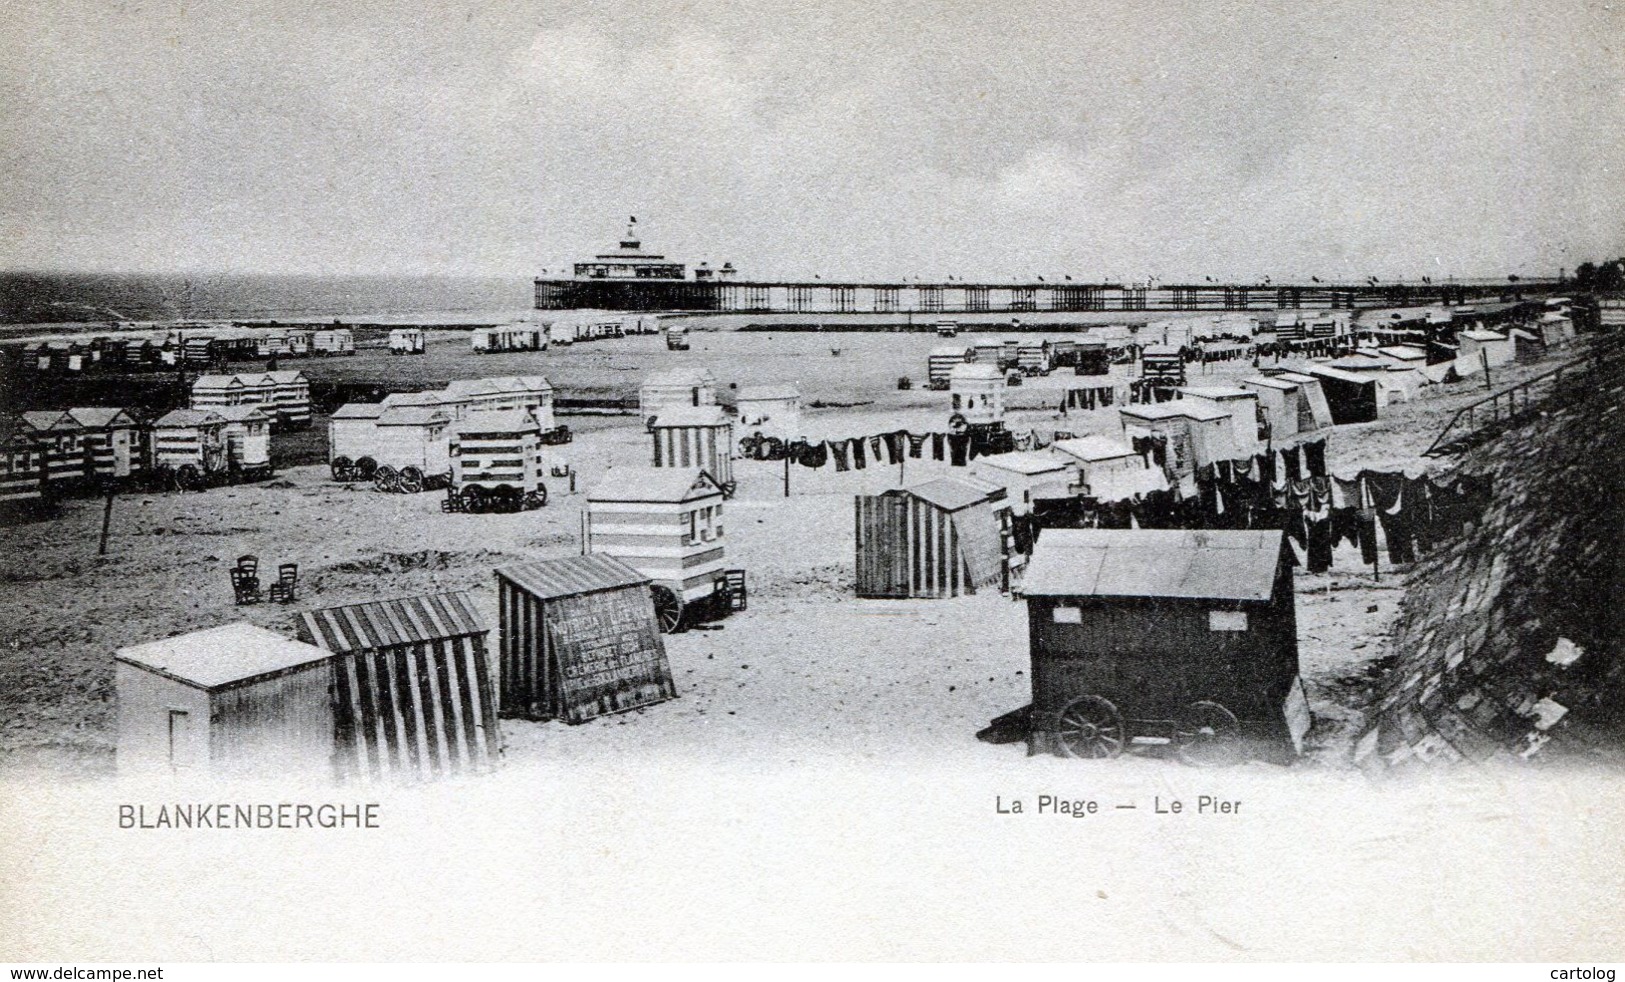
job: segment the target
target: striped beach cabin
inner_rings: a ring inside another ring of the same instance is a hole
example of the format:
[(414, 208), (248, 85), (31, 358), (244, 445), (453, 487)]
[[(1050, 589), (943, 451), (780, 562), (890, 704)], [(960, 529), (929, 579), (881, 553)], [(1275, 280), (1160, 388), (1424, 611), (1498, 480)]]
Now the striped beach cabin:
[(24, 432), (20, 418), (0, 417), (0, 512), (10, 512), (45, 498), (45, 452)]
[(146, 465), (146, 437), (139, 421), (126, 410), (114, 407), (81, 407), (67, 410), (67, 415), (80, 426), (82, 446), (88, 447), (92, 456), (95, 475), (105, 478), (124, 478), (143, 472)]
[(974, 360), (975, 350), (972, 346), (960, 344), (938, 345), (931, 349), (928, 355), (928, 388), (935, 390), (943, 390), (949, 387), (950, 372), (954, 367)]
[(1003, 372), (992, 365), (978, 362), (954, 366), (949, 373), (950, 402), (953, 412), (960, 415), (970, 424), (990, 424), (1000, 422), (1004, 419), (1006, 381)]
[(265, 408), (272, 417), (274, 429), (303, 429), (309, 427), (311, 420), (310, 384), (303, 372), (298, 370), (280, 370), (264, 373), (272, 388), (271, 401)]
[(677, 694), (651, 598), (649, 578), (618, 559), (602, 555), (585, 555), (506, 567), (496, 570), (499, 597), (501, 692), (499, 706), (501, 716), (580, 723), (602, 715), (630, 710), (675, 698)]
[(222, 406), (267, 404), (273, 402), (276, 384), (264, 373), (239, 373), (235, 374), (206, 374), (198, 377), (191, 387), (191, 409), (209, 409)]
[(471, 412), (501, 412), (522, 411), (532, 414), (543, 430), (555, 428), (554, 390), (546, 377), (533, 375), (485, 378), (470, 380), (456, 380), (449, 383), (441, 396), (441, 403), (451, 409), (454, 419), (461, 419)]
[(267, 475), (271, 472), (270, 449), (270, 437), (271, 417), (260, 407), (249, 405), (219, 407), (210, 411), (226, 421), (225, 432), (228, 465), (247, 476)]
[(730, 492), (734, 482), (732, 463), (733, 451), (733, 435), (732, 424), (722, 407), (713, 405), (684, 407), (669, 407), (661, 411), (650, 428), (653, 450), (653, 466), (657, 468), (701, 468), (720, 486)]
[(21, 414), (21, 431), (35, 446), (45, 471), (44, 479), (51, 488), (58, 489), (72, 487), (90, 478), (95, 471), (93, 454), (81, 444), (83, 428), (67, 411), (52, 410), (48, 411), (32, 411)]
[(944, 598), (977, 593), (981, 589), (1007, 586), (1010, 548), (1009, 507), (1004, 488), (972, 477), (937, 478), (907, 489), (889, 491), (877, 496), (855, 496), (856, 594), (863, 598)]
[(289, 339), (286, 333), (272, 331), (260, 334), (255, 341), (255, 357), (265, 358), (290, 355)]
[(452, 487), (459, 491), (474, 485), (488, 490), (500, 486), (506, 486), (527, 494), (537, 493), (542, 488), (546, 470), (540, 427), (531, 413), (517, 409), (505, 412), (475, 412), (451, 424), (450, 453)]
[(287, 353), (294, 357), (309, 357), (312, 351), (314, 331), (308, 330), (292, 329), (287, 332)]
[(337, 770), (341, 780), (366, 782), (410, 782), (491, 769), (501, 752), (501, 736), (496, 716), (496, 682), (487, 647), (488, 630), (465, 592), (451, 592), (319, 609), (300, 614), (299, 639), (332, 653), (332, 707)]
[(680, 596), (685, 604), (713, 597), (725, 562), (723, 514), (724, 495), (716, 481), (699, 468), (650, 468), (619, 466), (608, 470), (599, 484), (587, 495), (585, 540), (589, 554), (613, 556)]
[(211, 410), (189, 409), (176, 409), (155, 420), (152, 425), (151, 440), (153, 463), (156, 468), (176, 468), (190, 466), (203, 475), (224, 471), (228, 464), (226, 432), (227, 420)]

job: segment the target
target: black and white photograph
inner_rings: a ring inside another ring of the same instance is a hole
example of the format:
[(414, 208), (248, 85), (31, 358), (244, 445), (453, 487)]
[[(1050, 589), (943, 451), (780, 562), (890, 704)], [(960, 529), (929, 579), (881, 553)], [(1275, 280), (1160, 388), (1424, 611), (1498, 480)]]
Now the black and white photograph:
[(1625, 8), (1612, 0), (1453, 2), (593, 2), (589, 0), (53, 0), (0, 6), (0, 962), (22, 965), (569, 962), (1535, 963), (1610, 981), (1625, 946), (1625, 165)]

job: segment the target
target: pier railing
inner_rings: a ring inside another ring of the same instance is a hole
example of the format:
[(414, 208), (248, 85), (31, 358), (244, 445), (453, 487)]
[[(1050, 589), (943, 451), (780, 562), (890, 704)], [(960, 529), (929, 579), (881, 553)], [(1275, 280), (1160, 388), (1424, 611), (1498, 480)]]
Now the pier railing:
[(1617, 337), (1596, 343), (1584, 356), (1569, 361), (1552, 369), (1496, 391), (1457, 410), (1424, 453), (1424, 457), (1440, 457), (1464, 451), (1535, 415), (1552, 400), (1572, 391), (1602, 370), (1625, 362), (1625, 344)]

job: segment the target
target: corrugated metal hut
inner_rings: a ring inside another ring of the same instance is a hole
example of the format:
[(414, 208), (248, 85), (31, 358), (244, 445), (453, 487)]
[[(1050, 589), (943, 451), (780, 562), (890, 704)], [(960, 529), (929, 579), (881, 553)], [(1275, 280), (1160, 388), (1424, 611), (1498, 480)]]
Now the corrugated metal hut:
[(503, 744), (496, 716), (497, 690), (486, 642), (488, 630), (465, 592), (450, 592), (320, 609), (300, 614), (299, 638), (332, 653), (332, 714), (338, 773), (343, 779), (423, 781), (450, 774), (485, 771), (494, 764)]
[(1181, 401), (1225, 414), (1229, 419), (1230, 440), (1234, 458), (1249, 457), (1260, 451), (1259, 419), (1260, 409), (1258, 391), (1232, 386), (1186, 386), (1179, 389)]
[(226, 469), (228, 462), (226, 436), (227, 421), (215, 412), (195, 409), (176, 409), (160, 417), (151, 424), (153, 466), (177, 469), (190, 466), (201, 475), (217, 473)]
[(875, 496), (855, 496), (856, 595), (867, 598), (942, 598), (974, 593), (989, 587), (1002, 588), (1007, 584), (1010, 546), (1009, 507), (1003, 487), (973, 478), (937, 478), (906, 489), (898, 489)]
[(933, 346), (928, 355), (928, 387), (934, 390), (948, 389), (950, 372), (954, 367), (974, 360), (975, 350), (972, 346), (959, 344)]
[(1004, 417), (1004, 402), (1007, 382), (1002, 371), (994, 366), (979, 361), (953, 367), (948, 374), (952, 411), (962, 416), (971, 425), (1000, 423)]
[(614, 556), (673, 592), (685, 605), (706, 600), (715, 594), (717, 578), (724, 572), (725, 554), (723, 515), (724, 494), (716, 481), (699, 468), (650, 468), (619, 466), (608, 469), (600, 483), (587, 496), (585, 540), (590, 554)]
[(1114, 756), (1139, 737), (1171, 742), (1195, 763), (1219, 749), (1224, 737), (1283, 745), (1307, 729), (1307, 705), (1290, 706), (1301, 698), (1293, 584), (1284, 535), (1281, 531), (1056, 530), (1042, 534), (1017, 594), (1027, 600), (1032, 686), (1030, 750), (1077, 756)]
[(707, 405), (690, 407), (668, 407), (658, 414), (649, 429), (653, 446), (652, 463), (655, 468), (687, 468), (698, 467), (707, 473), (719, 486), (731, 493), (734, 482), (732, 459), (733, 453), (732, 423), (720, 406)]
[(271, 418), (259, 407), (250, 405), (221, 406), (210, 411), (226, 421), (225, 432), (228, 465), (250, 475), (269, 472), (271, 468), (270, 455), (270, 436)]
[(716, 404), (716, 379), (707, 369), (674, 368), (653, 373), (645, 379), (639, 391), (640, 416), (647, 422), (668, 408), (708, 406)]
[(333, 680), (331, 653), (246, 623), (237, 623), (125, 648), (115, 653), (115, 682), (118, 695), (117, 767), (124, 772), (172, 771), (231, 776), (331, 775), (333, 765), (335, 720), (329, 693)]
[(971, 462), (971, 472), (974, 477), (1004, 488), (1013, 514), (1025, 514), (1030, 511), (1035, 495), (1065, 498), (1079, 481), (1079, 462), (1070, 456), (1028, 451), (1014, 451), (1006, 453), (982, 456)]
[(506, 567), (496, 570), (499, 598), (501, 650), (501, 715), (536, 720), (560, 719), (571, 724), (676, 698), (677, 694), (651, 599), (649, 578), (613, 556), (588, 555)]
[(1386, 394), (1375, 375), (1355, 373), (1323, 365), (1310, 365), (1306, 371), (1319, 380), (1328, 402), (1334, 423), (1338, 425), (1375, 421), (1378, 417), (1380, 408), (1386, 403)]
[(800, 404), (800, 393), (794, 384), (746, 386), (740, 389), (736, 398), (736, 407), (740, 425), (753, 431), (788, 440), (802, 436)]

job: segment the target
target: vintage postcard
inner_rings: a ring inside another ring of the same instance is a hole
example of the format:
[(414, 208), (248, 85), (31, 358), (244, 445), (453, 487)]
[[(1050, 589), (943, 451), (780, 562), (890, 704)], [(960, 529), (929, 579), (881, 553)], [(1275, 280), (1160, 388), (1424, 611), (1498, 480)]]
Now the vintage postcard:
[(8, 3), (0, 46), (0, 961), (31, 964), (573, 961), (1538, 961), (1587, 970), (1624, 958), (1625, 660), (1625, 196), (1625, 15), (1618, 3), (1061, 3), (91, 2)]

